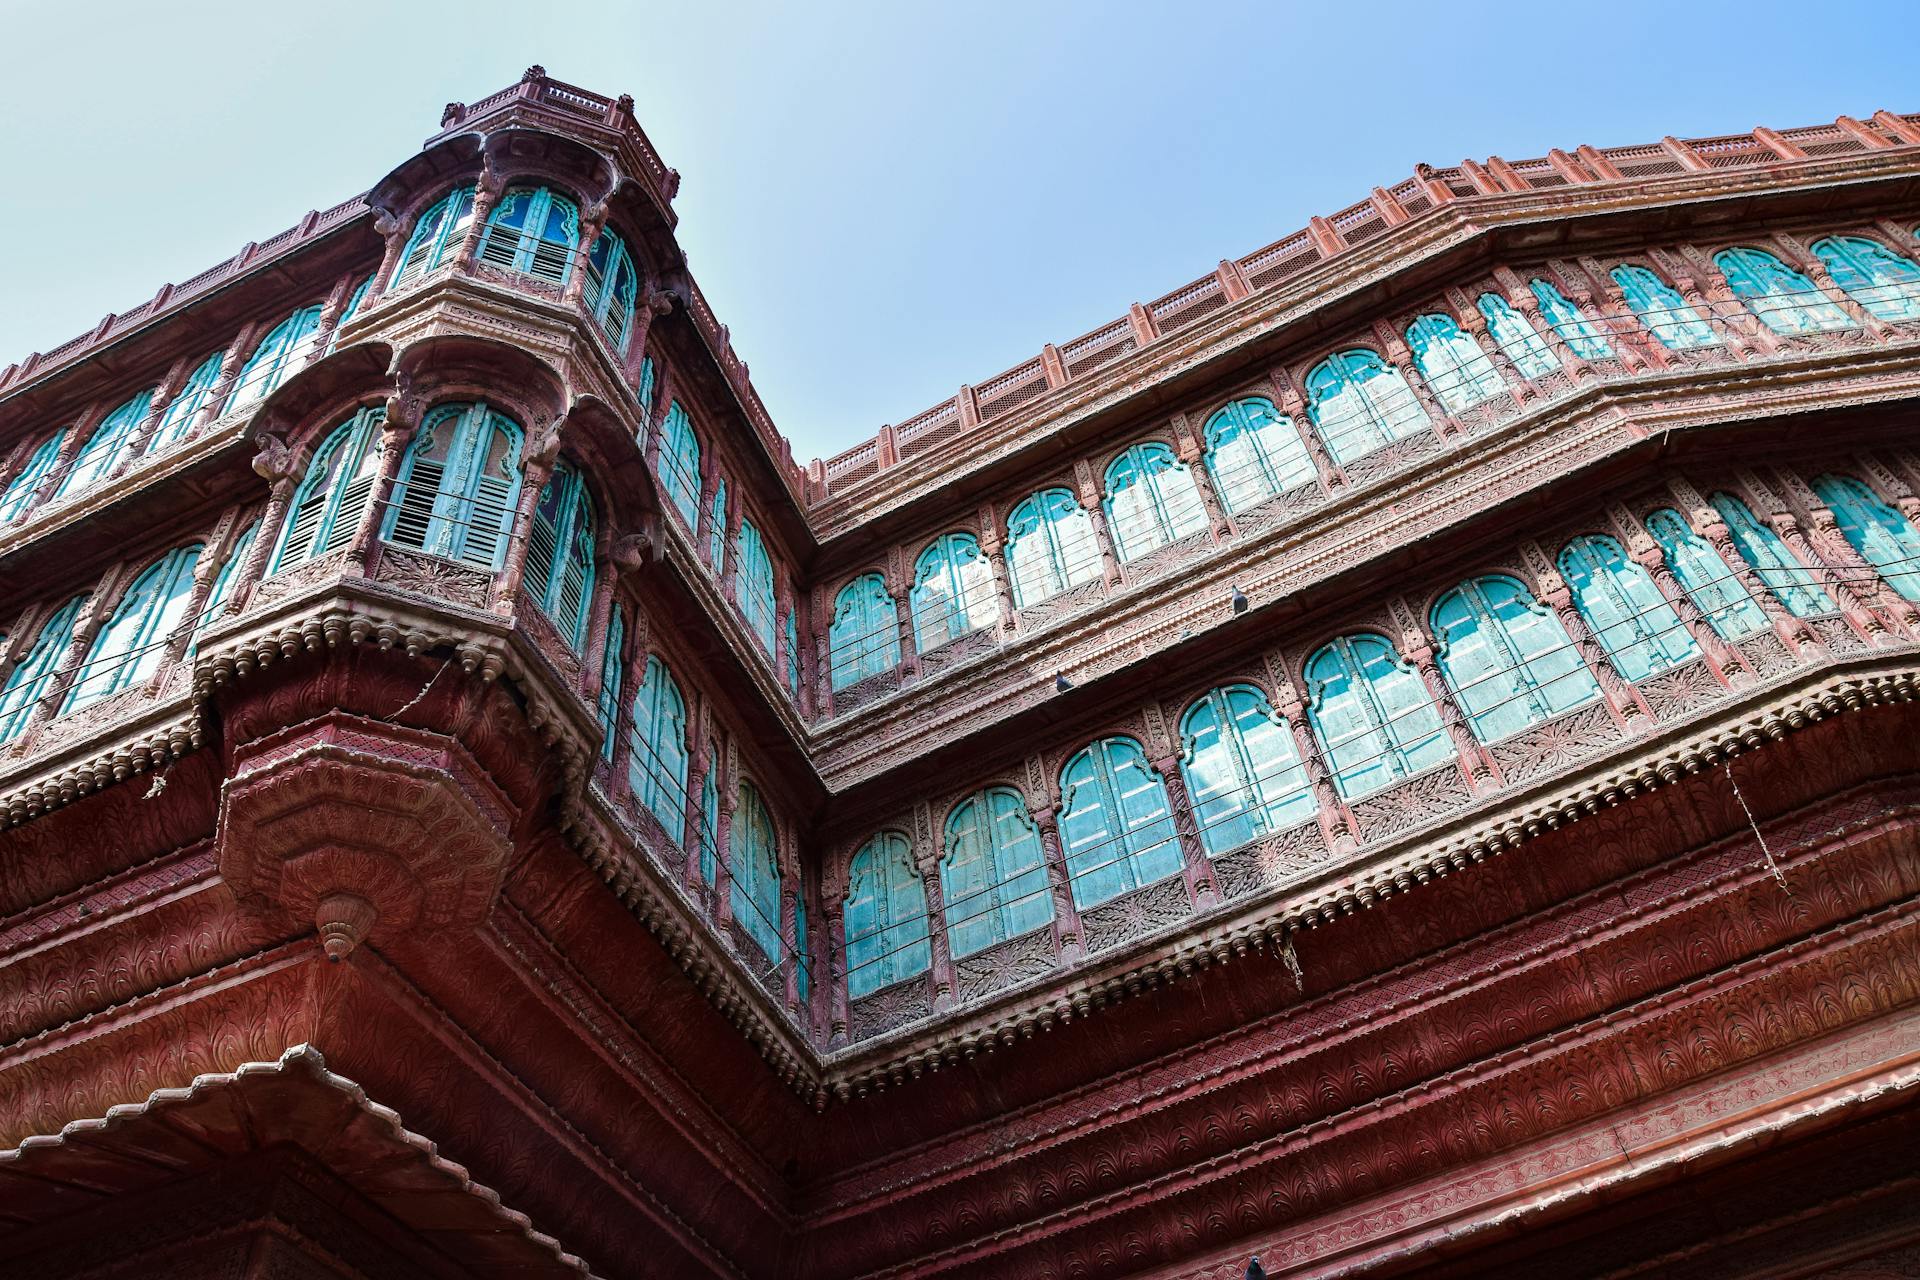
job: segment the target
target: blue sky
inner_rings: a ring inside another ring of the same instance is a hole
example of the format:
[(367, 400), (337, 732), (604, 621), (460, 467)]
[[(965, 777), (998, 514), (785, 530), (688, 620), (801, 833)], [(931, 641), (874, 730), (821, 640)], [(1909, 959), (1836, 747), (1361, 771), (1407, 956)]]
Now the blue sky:
[(1429, 163), (1722, 133), (1920, 107), (1920, 6), (1897, 4), (1561, 4), (918, 3), (452, 4), (0, 3), (0, 243), (12, 247), (0, 290), (0, 366), (58, 342), (375, 181), (434, 131), (444, 102), (481, 98), (538, 61), (553, 75), (608, 94), (626, 92), (666, 161), (683, 172), (680, 234), (696, 274), (799, 458), (830, 454), (995, 373), (1293, 230)]

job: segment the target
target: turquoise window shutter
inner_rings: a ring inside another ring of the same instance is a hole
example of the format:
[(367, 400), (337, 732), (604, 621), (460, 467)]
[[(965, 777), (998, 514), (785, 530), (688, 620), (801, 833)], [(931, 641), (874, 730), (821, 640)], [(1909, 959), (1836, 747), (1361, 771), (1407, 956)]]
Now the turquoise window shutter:
[(1304, 667), (1308, 694), (1307, 718), (1325, 753), (1338, 790), (1349, 799), (1364, 796), (1454, 757), (1440, 717), (1418, 672), (1381, 636), (1364, 633), (1337, 638), (1311, 656)]
[(495, 204), (477, 256), (482, 263), (564, 286), (569, 276), (580, 235), (579, 210), (572, 200), (545, 187), (508, 190)]
[(1810, 248), (1825, 263), (1836, 284), (1877, 319), (1893, 323), (1920, 322), (1920, 265), (1874, 240), (1862, 237), (1839, 236), (1820, 239)]
[(1598, 323), (1583, 312), (1553, 284), (1543, 279), (1536, 278), (1530, 282), (1530, 288), (1540, 307), (1542, 315), (1560, 335), (1574, 355), (1586, 360), (1608, 359), (1614, 356), (1611, 343)]
[(131, 448), (133, 433), (146, 416), (152, 400), (152, 391), (145, 391), (117, 407), (105, 417), (67, 465), (67, 469), (53, 496), (59, 498), (76, 496), (85, 492), (107, 476)]
[(82, 593), (70, 599), (43, 622), (32, 646), (17, 663), (0, 689), (0, 743), (11, 742), (22, 733), (71, 645), (78, 616), (89, 598)]
[(836, 691), (894, 669), (900, 662), (897, 610), (880, 574), (871, 572), (846, 585), (837, 595), (829, 635), (830, 683)]
[(1768, 624), (1764, 610), (1754, 602), (1737, 576), (1709, 543), (1698, 535), (1678, 511), (1663, 508), (1649, 514), (1645, 523), (1679, 582), (1716, 632), (1724, 638), (1733, 641), (1766, 629)]
[(1076, 905), (1087, 907), (1179, 872), (1183, 863), (1161, 779), (1152, 771), (1138, 742), (1118, 737), (1098, 740), (1073, 757), (1062, 770), (1060, 828)]
[(772, 819), (757, 789), (750, 782), (741, 782), (731, 830), (730, 853), (732, 873), (730, 904), (731, 914), (771, 962), (785, 958), (780, 931), (779, 911), (781, 879), (776, 852), (776, 835)]
[(530, 530), (524, 581), (527, 590), (576, 651), (580, 650), (588, 624), (595, 573), (593, 506), (580, 471), (564, 462), (557, 466), (541, 494)]
[(21, 517), (30, 503), (34, 493), (53, 469), (69, 428), (62, 428), (32, 451), (22, 469), (14, 475), (0, 494), (0, 527), (10, 523)]
[(776, 585), (772, 563), (759, 530), (752, 522), (743, 520), (736, 543), (739, 560), (741, 610), (750, 630), (769, 655), (775, 652)]
[(703, 777), (699, 841), (699, 864), (702, 883), (714, 885), (717, 873), (719, 807), (715, 765), (710, 760)]
[(945, 855), (941, 864), (942, 888), (951, 951), (956, 958), (974, 954), (999, 942), (1045, 926), (1053, 919), (1052, 902), (1039, 835), (1018, 792), (997, 786), (975, 794), (954, 807), (945, 826)]
[(1788, 336), (1855, 328), (1854, 323), (1844, 310), (1827, 299), (1811, 280), (1767, 251), (1746, 247), (1723, 250), (1713, 258), (1731, 288), (1749, 310), (1776, 333)]
[(1036, 604), (1075, 586), (1100, 579), (1102, 575), (1099, 551), (1090, 519), (1069, 490), (1056, 488), (1039, 491), (1019, 503), (1008, 516), (1007, 556), (1012, 589), (1018, 608)]
[(1727, 525), (1733, 541), (1760, 581), (1796, 616), (1805, 618), (1831, 614), (1838, 608), (1811, 571), (1800, 563), (1772, 527), (1755, 517), (1740, 499), (1724, 492), (1715, 494), (1708, 500)]
[(502, 567), (520, 487), (523, 433), (518, 424), (481, 403), (441, 405), (428, 414), (410, 444), (398, 474), (381, 536), (387, 541), (492, 570)]
[(845, 909), (848, 994), (855, 999), (927, 971), (930, 965), (927, 910), (923, 885), (913, 864), (911, 847), (905, 836), (895, 832), (882, 832), (871, 839), (854, 855), (849, 870), (849, 889)]
[(690, 532), (698, 528), (699, 507), (701, 447), (688, 414), (677, 401), (671, 403), (662, 428), (662, 441), (658, 456), (660, 479), (670, 504), (678, 513)]
[(88, 654), (76, 670), (60, 713), (69, 713), (144, 682), (157, 671), (176, 632), (184, 622), (194, 588), (193, 570), (204, 547), (196, 542), (168, 553), (134, 579), (122, 596), (108, 620), (96, 633)]
[(258, 345), (242, 370), (222, 410), (222, 414), (231, 414), (263, 400), (289, 376), (304, 366), (313, 351), (322, 308), (316, 305), (298, 310), (268, 333)]
[(685, 844), (688, 759), (686, 702), (676, 682), (658, 656), (650, 656), (645, 664), (642, 683), (634, 693), (632, 708), (634, 736), (629, 755), (628, 782), (635, 797), (657, 820), (675, 844)]
[(1440, 637), (1439, 662), (1480, 740), (1492, 744), (1540, 721), (1599, 696), (1599, 687), (1557, 619), (1513, 579), (1492, 575), (1467, 581), (1441, 597), (1432, 610), (1433, 631)]
[(400, 258), (389, 286), (389, 292), (397, 292), (417, 282), (426, 275), (452, 262), (463, 243), (472, 217), (475, 187), (467, 186), (454, 190), (419, 217)]
[(290, 507), (271, 571), (276, 573), (344, 546), (350, 540), (369, 499), (379, 468), (378, 434), (385, 415), (383, 409), (371, 408), (362, 410), (335, 429), (317, 449)]
[(1456, 413), (1505, 392), (1505, 386), (1492, 362), (1452, 316), (1438, 312), (1418, 317), (1405, 332), (1415, 363), (1446, 410)]
[(1912, 601), (1920, 600), (1920, 536), (1901, 514), (1861, 482), (1851, 477), (1824, 475), (1812, 482), (1816, 495), (1833, 510), (1840, 529), (1853, 549), (1885, 579), (1903, 598)]
[(723, 479), (717, 483), (708, 520), (708, 557), (714, 573), (719, 576), (724, 573), (725, 542), (727, 521), (727, 486)]
[(1353, 461), (1429, 426), (1428, 416), (1399, 370), (1384, 361), (1376, 352), (1362, 348), (1333, 354), (1310, 371), (1306, 381), (1309, 415), (1331, 455), (1340, 463)]
[(1558, 565), (1574, 596), (1576, 605), (1622, 678), (1636, 682), (1699, 656), (1699, 650), (1676, 613), (1645, 569), (1630, 559), (1615, 538), (1589, 534), (1573, 540), (1562, 551)]
[(240, 575), (248, 559), (259, 528), (257, 520), (247, 526), (235, 540), (215, 578), (206, 601), (193, 623), (192, 639), (185, 653), (190, 657), (196, 652), (199, 639), (204, 631), (218, 621), (222, 610), (238, 584)]
[(1317, 481), (1315, 465), (1292, 420), (1263, 397), (1251, 397), (1232, 402), (1214, 413), (1207, 421), (1204, 432), (1208, 468), (1223, 505), (1230, 514), (1241, 515), (1267, 499)]
[(609, 229), (601, 231), (588, 255), (583, 302), (609, 340), (616, 354), (624, 355), (635, 317), (638, 277), (627, 243), (616, 233)]
[(165, 409), (148, 444), (148, 453), (156, 453), (176, 445), (183, 440), (217, 380), (222, 366), (223, 353), (215, 352), (194, 369), (178, 393)]
[(1182, 770), (1204, 846), (1213, 857), (1261, 836), (1289, 828), (1315, 816), (1309, 780), (1297, 754), (1290, 730), (1260, 690), (1250, 685), (1231, 685), (1209, 691), (1189, 708), (1181, 720)]
[(1488, 291), (1477, 299), (1477, 306), (1488, 325), (1490, 333), (1520, 373), (1528, 379), (1536, 379), (1559, 371), (1559, 365), (1548, 344), (1525, 317), (1515, 310), (1505, 297)]
[(998, 624), (998, 610), (991, 569), (974, 535), (966, 533), (948, 533), (930, 543), (917, 558), (909, 604), (917, 649), (923, 654), (977, 630)]
[(1613, 268), (1609, 275), (1621, 289), (1628, 306), (1645, 327), (1668, 349), (1690, 349), (1716, 345), (1720, 342), (1713, 330), (1673, 287), (1646, 267), (1623, 264)]
[(626, 624), (623, 607), (616, 602), (610, 611), (607, 636), (596, 703), (597, 716), (602, 733), (601, 759), (610, 763), (614, 758), (620, 720)]
[(1170, 446), (1155, 442), (1132, 446), (1110, 464), (1105, 473), (1107, 516), (1116, 552), (1122, 562), (1128, 562), (1207, 528), (1206, 512), (1188, 470), (1178, 462)]

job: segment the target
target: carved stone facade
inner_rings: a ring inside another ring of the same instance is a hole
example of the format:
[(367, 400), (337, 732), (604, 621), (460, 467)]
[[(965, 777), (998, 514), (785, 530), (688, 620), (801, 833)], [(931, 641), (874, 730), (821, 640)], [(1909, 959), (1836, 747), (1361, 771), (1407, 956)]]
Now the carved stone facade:
[[(630, 108), (531, 71), (517, 86), (447, 111), (441, 132), (368, 191), (0, 378), (0, 1011), (0, 1248), (32, 1275), (1099, 1277), (1311, 1276), (1894, 1275), (1913, 1271), (1920, 1206), (1920, 454), (1920, 116), (1429, 169), (957, 395), (829, 461), (796, 465), (679, 253), (668, 170)], [(485, 406), (512, 426), (491, 506), (436, 480), (425, 441), (444, 406)], [(1015, 513), (1044, 490), (1072, 509), (1051, 589)], [(573, 210), (572, 239), (519, 242), (493, 216), (541, 193)], [(1157, 459), (1170, 490), (1128, 495), (1122, 459)], [(869, 593), (866, 634), (847, 636), (838, 600), (851, 582)], [(1757, 293), (1727, 254), (1777, 264), (1781, 290)], [(1376, 710), (1340, 721), (1340, 678), (1375, 690)], [(1620, 282), (1630, 267), (1671, 291), (1658, 312)], [(171, 613), (138, 585), (172, 553)], [(1576, 552), (1616, 558), (1608, 598)]]

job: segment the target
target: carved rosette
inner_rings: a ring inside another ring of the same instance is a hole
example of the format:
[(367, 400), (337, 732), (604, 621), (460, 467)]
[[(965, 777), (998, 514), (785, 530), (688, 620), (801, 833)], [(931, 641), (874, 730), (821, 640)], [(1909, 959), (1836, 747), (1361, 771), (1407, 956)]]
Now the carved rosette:
[(336, 712), (238, 746), (222, 800), (217, 849), (219, 871), (238, 897), (279, 916), (314, 925), (330, 958), (338, 961), (365, 940), (385, 944), (405, 936), (474, 928), (489, 915), (510, 851), (516, 809), (460, 743), (445, 735)]

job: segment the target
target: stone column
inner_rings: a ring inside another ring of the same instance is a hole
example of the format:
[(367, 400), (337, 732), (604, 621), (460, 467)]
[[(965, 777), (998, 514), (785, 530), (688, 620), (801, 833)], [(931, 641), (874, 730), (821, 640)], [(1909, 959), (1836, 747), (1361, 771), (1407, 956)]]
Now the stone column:
[(338, 281), (325, 301), (312, 339), (311, 352), (305, 363), (309, 365), (325, 355), (331, 345), (333, 334), (337, 328), (355, 283), (354, 277), (350, 276)]
[[(689, 752), (688, 783), (684, 800), (685, 837), (682, 842), (685, 855), (681, 869), (682, 881), (697, 893), (706, 891), (700, 864), (705, 817), (702, 799), (706, 774), (713, 767), (712, 752), (704, 742), (695, 744)], [(623, 776), (627, 766), (628, 756), (622, 756), (619, 761)], [(624, 725), (628, 718), (623, 709), (621, 718)]]
[(994, 534), (982, 539), (982, 550), (988, 561), (1000, 617), (999, 630), (1002, 636), (1011, 636), (1017, 629), (1017, 611), (1012, 593), (1010, 575), (1006, 559), (1004, 540)]
[(1169, 809), (1183, 858), (1183, 874), (1191, 903), (1196, 910), (1202, 910), (1217, 904), (1220, 900), (1213, 871), (1198, 825), (1198, 819), (1179, 767), (1178, 757), (1170, 755), (1153, 762), (1153, 767), (1160, 776), (1167, 794)]
[(1474, 733), (1468, 719), (1440, 670), (1432, 644), (1424, 632), (1405, 632), (1400, 637), (1401, 657), (1414, 665), (1443, 724), (1462, 767), (1466, 769), (1470, 786), (1476, 792), (1491, 791), (1499, 785), (1500, 779), (1491, 754)]
[(1777, 510), (1768, 517), (1768, 522), (1841, 610), (1848, 621), (1863, 637), (1876, 644), (1886, 643), (1886, 627), (1883, 621), (1813, 545), (1794, 516), (1783, 510)]
[(730, 903), (732, 876), (731, 861), (731, 825), (737, 802), (734, 787), (732, 757), (729, 751), (728, 766), (721, 774), (717, 798), (718, 818), (715, 835), (715, 869), (710, 906), (711, 918), (724, 937), (727, 933), (730, 916)]
[(411, 224), (385, 210), (377, 210), (374, 227), (383, 240), (383, 256), (373, 275), (363, 307), (370, 307), (384, 295), (387, 286), (398, 266), (411, 232)]
[[(571, 262), (567, 280), (562, 291), (562, 303), (570, 307), (579, 307), (583, 300), (589, 261), (593, 246), (605, 224), (607, 213), (604, 203), (583, 211), (580, 221), (579, 238)], [(611, 281), (603, 281), (603, 287), (610, 287)]]
[(1206, 514), (1214, 541), (1217, 545), (1231, 535), (1232, 527), (1206, 462), (1204, 446), (1185, 429), (1183, 418), (1176, 418), (1179, 429), (1175, 432), (1178, 443), (1177, 456), (1189, 472)]
[(1280, 674), (1281, 664), (1270, 656), (1268, 669), (1275, 679), (1275, 705), (1288, 725), (1297, 753), (1305, 768), (1316, 799), (1317, 815), (1327, 847), (1338, 855), (1356, 849), (1355, 825), (1350, 811), (1340, 795), (1329, 765), (1307, 723), (1304, 705), (1296, 688)]
[(373, 550), (388, 507), (391, 503), (398, 472), (414, 433), (416, 423), (408, 405), (404, 407), (396, 396), (388, 400), (386, 413), (380, 428), (380, 467), (344, 558), (364, 575), (373, 558)]
[(127, 446), (106, 479), (115, 478), (128, 470), (142, 457), (166, 410), (182, 389), (188, 375), (194, 366), (191, 360), (184, 358), (175, 362), (155, 392), (143, 419), (129, 434)]
[(223, 354), (220, 370), (209, 388), (204, 402), (186, 429), (185, 438), (194, 438), (221, 415), (243, 368), (266, 331), (265, 323), (256, 321), (244, 326)]
[(1084, 936), (1079, 914), (1073, 898), (1070, 876), (1065, 862), (1057, 820), (1057, 809), (1051, 805), (1043, 805), (1033, 811), (1032, 816), (1040, 837), (1044, 862), (1053, 898), (1057, 950), (1062, 964), (1071, 963), (1085, 953)]
[(1121, 583), (1120, 560), (1108, 525), (1106, 511), (1098, 486), (1094, 482), (1088, 463), (1082, 462), (1076, 465), (1076, 492), (1082, 506), (1088, 515), (1101, 561), (1104, 585), (1110, 591)]
[(956, 983), (945, 914), (944, 893), (938, 870), (937, 860), (930, 852), (915, 848), (913, 856), (917, 872), (921, 878), (926, 899), (932, 988), (932, 1007), (937, 1012), (950, 1008), (956, 1001)]
[(1666, 345), (1648, 324), (1627, 303), (1624, 291), (1594, 259), (1581, 258), (1579, 265), (1592, 290), (1594, 310), (1630, 372), (1667, 369), (1673, 362)]
[[(558, 431), (556, 427), (537, 453), (529, 452), (523, 460), (523, 478), (512, 525), (512, 532), (495, 590), (493, 612), (508, 616), (514, 613), (525, 570), (532, 525), (541, 494), (553, 474), (558, 455)], [(566, 549), (555, 547), (556, 556), (564, 554)]]
[(1593, 380), (1598, 375), (1589, 361), (1575, 352), (1556, 326), (1546, 319), (1532, 290), (1523, 284), (1508, 292), (1508, 302), (1548, 347), (1562, 367), (1575, 382)]
[(829, 896), (823, 911), (826, 933), (827, 966), (826, 983), (829, 989), (829, 1047), (837, 1047), (848, 1043), (850, 1021), (846, 965), (846, 947), (844, 911), (840, 898)]
[(494, 173), (490, 166), (482, 171), (477, 181), (470, 221), (457, 254), (453, 259), (456, 269), (463, 272), (469, 271), (475, 260), (479, 245), (494, 206), (506, 187), (504, 180)]
[(1791, 612), (1746, 559), (1718, 511), (1710, 506), (1692, 507), (1687, 513), (1694, 527), (1709, 543), (1738, 579), (1750, 598), (1756, 601), (1766, 615), (1773, 630), (1791, 655), (1797, 656), (1807, 649), (1818, 649), (1820, 645), (1808, 623)]
[(1289, 419), (1312, 460), (1323, 490), (1331, 494), (1347, 483), (1347, 478), (1313, 425), (1304, 401), (1291, 384), (1277, 369), (1269, 373), (1269, 380), (1275, 392), (1276, 404)]
[(298, 480), (292, 451), (276, 437), (264, 434), (258, 441), (259, 449), (251, 463), (255, 472), (269, 483), (269, 496), (247, 559), (229, 595), (226, 608), (230, 613), (239, 611), (250, 587), (264, 576), (270, 558), (277, 546)]
[(1519, 405), (1526, 405), (1544, 394), (1538, 384), (1521, 372), (1505, 349), (1491, 334), (1484, 318), (1477, 307), (1462, 292), (1450, 291), (1450, 298), (1457, 313), (1457, 323), (1494, 366), (1504, 386)]
[[(1383, 322), (1378, 322), (1373, 327), (1387, 361), (1399, 371), (1420, 405), (1436, 435), (1443, 439), (1464, 433), (1464, 428), (1446, 408), (1412, 357), (1410, 349), (1398, 332)], [(1392, 431), (1396, 437), (1402, 434), (1397, 428)]]
[(910, 586), (892, 573), (890, 567), (888, 578), (889, 594), (895, 607), (897, 640), (901, 657), (900, 666), (903, 680), (917, 678), (921, 670), (920, 656), (912, 619)]
[(1719, 269), (1698, 249), (1689, 245), (1681, 248), (1682, 257), (1697, 271), (1712, 312), (1730, 331), (1740, 334), (1755, 354), (1768, 355), (1780, 349), (1781, 339), (1734, 294)]

